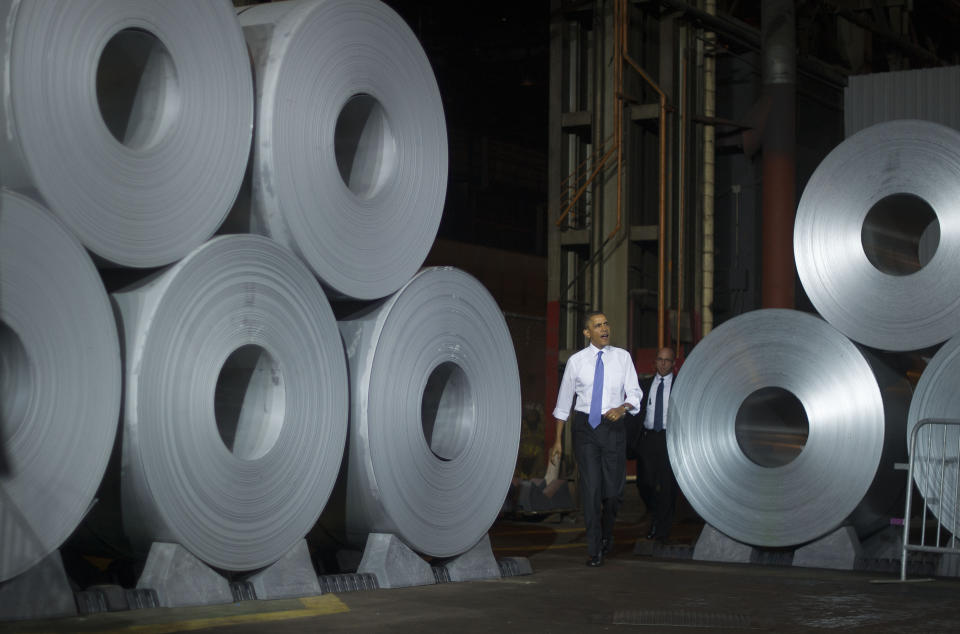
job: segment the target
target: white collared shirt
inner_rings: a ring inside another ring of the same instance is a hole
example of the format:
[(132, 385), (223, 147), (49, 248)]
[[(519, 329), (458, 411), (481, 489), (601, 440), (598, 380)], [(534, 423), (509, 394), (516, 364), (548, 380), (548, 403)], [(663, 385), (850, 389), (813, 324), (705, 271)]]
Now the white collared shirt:
[(644, 421), (644, 428), (651, 430), (654, 428), (654, 419), (656, 399), (656, 394), (661, 380), (664, 381), (663, 396), (663, 405), (662, 420), (663, 428), (666, 429), (668, 406), (669, 408), (669, 398), (674, 376), (672, 372), (662, 377), (658, 372), (652, 381), (648, 397)]
[[(566, 364), (553, 417), (564, 422), (569, 417), (571, 404), (576, 394), (575, 410), (589, 415), (597, 355), (600, 350), (592, 344), (572, 355)], [(601, 414), (628, 401), (631, 413), (637, 413), (643, 395), (639, 385), (637, 374), (630, 354), (625, 350), (608, 345), (603, 348), (604, 380)]]

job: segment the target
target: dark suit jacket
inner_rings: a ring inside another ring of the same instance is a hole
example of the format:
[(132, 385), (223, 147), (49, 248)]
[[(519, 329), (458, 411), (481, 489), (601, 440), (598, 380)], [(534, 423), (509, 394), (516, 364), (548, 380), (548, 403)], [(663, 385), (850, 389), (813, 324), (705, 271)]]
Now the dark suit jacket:
[[(640, 445), (643, 435), (644, 427), (643, 423), (647, 412), (647, 404), (650, 397), (650, 393), (656, 373), (644, 379), (639, 383), (643, 394), (639, 411), (636, 415), (628, 415), (625, 423), (626, 437), (626, 455), (627, 459), (637, 459), (640, 455)], [(674, 374), (674, 378), (671, 390), (676, 386), (676, 374)]]

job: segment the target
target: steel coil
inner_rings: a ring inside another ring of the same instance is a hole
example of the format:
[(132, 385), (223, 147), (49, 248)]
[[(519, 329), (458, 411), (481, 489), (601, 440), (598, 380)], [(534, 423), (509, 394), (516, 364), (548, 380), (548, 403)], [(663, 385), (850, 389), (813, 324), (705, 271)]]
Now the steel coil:
[(923, 349), (942, 342), (960, 331), (960, 276), (954, 274), (960, 259), (960, 132), (931, 122), (902, 119), (874, 125), (844, 140), (820, 164), (805, 187), (796, 216), (794, 243), (797, 271), (811, 302), (828, 322), (855, 341), (882, 350), (903, 351)]
[(79, 524), (97, 491), (113, 446), (120, 406), (121, 376), (119, 340), (108, 297), (90, 257), (80, 244), (49, 212), (25, 197), (3, 191), (0, 195), (0, 441), (0, 582), (22, 573), (59, 547)]
[(126, 346), (122, 492), (123, 523), (135, 547), (144, 551), (152, 541), (178, 542), (205, 563), (225, 570), (252, 570), (275, 562), (309, 531), (322, 510), (336, 480), (347, 436), (347, 370), (333, 312), (311, 272), (287, 249), (262, 236), (220, 236), (200, 247), (169, 269), (140, 285), (112, 294), (121, 317)]
[(230, 3), (223, 0), (197, 2), (193, 0), (129, 0), (17, 2), (0, 2), (3, 25), (2, 70), (5, 89), (0, 109), (0, 177), (6, 187), (34, 190), (93, 253), (110, 262), (131, 267), (156, 267), (174, 262), (212, 235), (230, 210), (241, 184), (249, 154), (253, 120), (252, 78), (245, 42)]
[(257, 100), (256, 131), (252, 164), (252, 202), (249, 211), (239, 206), (233, 216), (249, 214), (249, 230), (267, 235), (292, 248), (305, 260), (331, 294), (365, 300), (383, 298), (405, 284), (421, 266), (435, 238), (447, 192), (447, 139), (442, 104), (431, 66), (412, 31), (398, 15), (378, 0), (326, 0), (319, 2), (277, 2), (240, 9), (239, 18), (254, 58)]
[(468, 274), (453, 268), (429, 268), (421, 271), (390, 298), (338, 321), (348, 356), (351, 382), (350, 440), (347, 458), (343, 518), (327, 518), (323, 521), (343, 522), (347, 539), (361, 546), (371, 532), (394, 534), (416, 551), (431, 556), (452, 556), (467, 551), (482, 538), (498, 515), (511, 482), (519, 444), (521, 409), (518, 369), (512, 341), (500, 309), (484, 287)]
[(698, 344), (684, 363), (671, 396), (667, 432), (669, 456), (679, 484), (690, 503), (707, 522), (731, 538), (752, 545), (768, 547), (792, 546), (815, 540), (849, 521), (863, 534), (881, 526), (883, 515), (902, 495), (902, 476), (895, 473), (892, 465), (906, 453), (902, 433), (910, 396), (909, 384), (818, 317), (796, 311), (769, 309), (747, 313), (723, 323)]
[[(960, 525), (960, 502), (958, 498), (958, 485), (960, 477), (957, 457), (960, 453), (960, 426), (924, 426), (918, 432), (915, 453), (912, 457), (914, 464), (913, 480), (926, 501), (929, 509), (947, 529), (955, 533)], [(907, 429), (907, 442), (918, 422), (924, 419), (960, 419), (960, 338), (955, 337), (942, 346), (930, 360), (920, 377), (909, 409)]]

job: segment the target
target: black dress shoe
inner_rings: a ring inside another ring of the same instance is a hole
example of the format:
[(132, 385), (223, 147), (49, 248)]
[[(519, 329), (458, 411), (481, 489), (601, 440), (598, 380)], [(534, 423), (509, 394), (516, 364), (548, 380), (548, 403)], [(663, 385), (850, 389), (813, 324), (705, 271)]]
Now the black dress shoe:
[(603, 555), (596, 555), (591, 557), (587, 560), (586, 565), (592, 567), (598, 567), (603, 565)]
[(652, 524), (647, 535), (646, 534), (646, 539), (651, 540), (656, 538), (657, 536), (657, 528), (655, 524)]

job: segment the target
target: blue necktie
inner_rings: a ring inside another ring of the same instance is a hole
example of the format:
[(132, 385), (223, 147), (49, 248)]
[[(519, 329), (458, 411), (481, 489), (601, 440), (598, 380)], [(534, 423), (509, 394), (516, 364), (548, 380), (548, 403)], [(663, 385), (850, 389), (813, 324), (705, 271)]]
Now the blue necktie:
[(592, 428), (598, 427), (601, 421), (602, 397), (603, 393), (604, 367), (602, 360), (603, 351), (599, 351), (597, 356), (589, 414), (588, 421)]
[(663, 431), (663, 404), (664, 378), (660, 377), (656, 395), (653, 425), (654, 431)]

